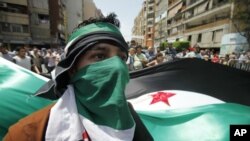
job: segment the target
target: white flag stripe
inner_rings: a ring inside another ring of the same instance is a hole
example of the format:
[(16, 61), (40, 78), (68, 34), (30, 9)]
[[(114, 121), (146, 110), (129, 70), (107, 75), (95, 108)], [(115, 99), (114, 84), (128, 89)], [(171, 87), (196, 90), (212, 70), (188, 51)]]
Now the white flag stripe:
[(106, 141), (128, 141), (133, 139), (134, 134), (134, 130), (135, 126), (132, 127), (132, 128), (125, 130), (116, 130), (107, 126), (97, 125), (86, 118), (85, 118), (81, 115), (80, 114), (80, 118), (83, 124), (87, 131), (89, 136), (90, 136), (92, 141), (101, 141), (99, 140)]
[(125, 130), (118, 130), (105, 126), (97, 125), (91, 121), (79, 114), (77, 108), (75, 100), (75, 96), (73, 87), (69, 84), (68, 88), (63, 95), (52, 108), (51, 111), (47, 128), (46, 135), (46, 141), (69, 141), (82, 140), (82, 135), (86, 128), (86, 130), (91, 140), (92, 141), (132, 141), (132, 140), (134, 136), (135, 124), (132, 128)]
[(130, 99), (127, 101), (131, 102), (135, 110), (140, 111), (147, 111), (166, 110), (179, 109), (184, 108), (188, 108), (213, 104), (225, 103), (223, 101), (213, 97), (203, 94), (194, 92), (177, 90), (164, 90), (158, 92), (163, 92), (174, 93), (175, 95), (171, 97), (168, 98), (168, 103), (169, 101), (170, 106), (163, 102), (157, 102), (153, 104), (150, 104), (153, 98), (152, 95), (158, 93), (156, 92), (146, 94), (134, 99)]

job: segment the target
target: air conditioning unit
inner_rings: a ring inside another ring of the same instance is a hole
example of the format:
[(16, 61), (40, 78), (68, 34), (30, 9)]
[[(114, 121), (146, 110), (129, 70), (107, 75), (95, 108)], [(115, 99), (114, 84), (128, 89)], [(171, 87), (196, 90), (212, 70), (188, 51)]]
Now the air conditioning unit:
[(7, 8), (7, 3), (0, 3), (0, 7), (3, 8)]

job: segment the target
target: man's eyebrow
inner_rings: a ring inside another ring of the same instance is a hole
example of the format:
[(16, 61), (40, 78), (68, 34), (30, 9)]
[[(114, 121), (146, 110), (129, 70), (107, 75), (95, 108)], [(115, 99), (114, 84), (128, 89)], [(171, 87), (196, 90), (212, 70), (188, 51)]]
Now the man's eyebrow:
[(103, 51), (106, 51), (108, 49), (106, 47), (102, 46), (98, 46), (96, 47), (95, 47), (89, 50), (101, 51), (99, 50)]

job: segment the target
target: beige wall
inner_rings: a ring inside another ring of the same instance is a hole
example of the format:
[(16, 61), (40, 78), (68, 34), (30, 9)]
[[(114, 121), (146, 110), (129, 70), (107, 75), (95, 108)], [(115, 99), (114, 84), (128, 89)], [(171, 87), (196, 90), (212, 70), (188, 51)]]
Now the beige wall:
[(0, 2), (3, 2), (15, 4), (23, 5), (27, 6), (27, 0), (0, 0)]
[(31, 31), (32, 29), (32, 37), (37, 38), (35, 39), (40, 38), (38, 39), (42, 38), (49, 39), (50, 37), (50, 30), (48, 28), (40, 26), (32, 26)]
[(86, 20), (90, 18), (91, 17), (97, 17), (98, 16), (97, 13), (97, 9), (94, 2), (92, 1), (94, 0), (84, 0), (84, 5), (83, 3), (84, 8), (83, 6), (84, 13), (83, 11), (84, 15), (84, 20)]
[(0, 13), (0, 22), (14, 23), (19, 24), (23, 24), (28, 25), (29, 23), (29, 19), (28, 15), (15, 13), (1, 12)]

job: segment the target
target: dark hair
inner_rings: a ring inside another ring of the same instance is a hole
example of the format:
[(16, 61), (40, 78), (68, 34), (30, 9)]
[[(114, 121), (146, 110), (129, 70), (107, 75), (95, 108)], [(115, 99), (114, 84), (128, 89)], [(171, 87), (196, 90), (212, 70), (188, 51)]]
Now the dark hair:
[(139, 45), (135, 47), (136, 51), (138, 48), (142, 49), (142, 47), (143, 46)]
[(164, 55), (161, 53), (157, 53), (156, 55), (156, 59), (158, 57), (162, 57)]
[(18, 52), (22, 49), (26, 49), (22, 46), (18, 46), (16, 49), (17, 53)]
[(95, 18), (92, 17), (87, 20), (86, 20), (79, 24), (78, 25), (77, 27), (73, 29), (72, 33), (73, 33), (80, 28), (87, 25), (94, 23), (100, 22), (104, 22), (112, 24), (117, 27), (120, 28), (120, 22), (117, 18), (117, 15), (115, 13), (111, 13), (109, 14), (105, 17)]

